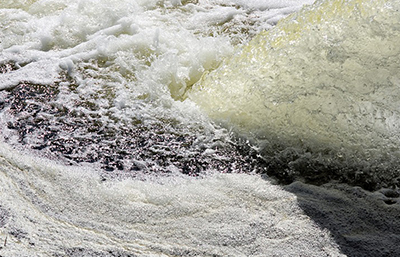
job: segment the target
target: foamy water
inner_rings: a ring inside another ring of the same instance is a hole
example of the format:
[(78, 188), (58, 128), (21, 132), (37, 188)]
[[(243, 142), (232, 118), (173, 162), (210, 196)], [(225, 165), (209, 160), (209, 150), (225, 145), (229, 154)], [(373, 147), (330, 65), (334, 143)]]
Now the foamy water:
[(338, 250), (328, 231), (320, 228), (297, 206), (296, 196), (273, 185), (257, 176), (245, 175), (216, 175), (201, 179), (176, 178), (167, 180), (145, 181), (129, 180), (109, 182), (103, 182), (96, 173), (84, 168), (71, 169), (48, 162), (40, 165), (36, 160), (26, 159), (15, 160), (7, 154), (2, 153), (8, 160), (2, 159), (2, 174), (1, 178), (3, 194), (1, 209), (5, 217), (1, 235), (3, 240), (8, 235), (6, 247), (1, 251), (10, 256), (45, 256), (55, 254), (63, 256), (79, 256), (80, 252), (92, 256), (113, 256), (133, 254), (140, 256), (186, 256), (190, 255), (207, 256), (255, 256), (276, 255), (289, 256), (294, 254), (339, 255)]
[[(396, 40), (396, 5), (390, 1), (365, 2), (365, 11), (379, 23), (369, 30), (375, 31), (384, 25), (391, 30), (381, 36), (385, 43), (379, 56), (387, 57), (386, 67), (390, 71), (388, 92), (380, 90), (375, 81), (387, 81), (381, 76), (374, 76), (373, 92), (367, 103), (387, 122), (376, 123), (379, 128), (370, 133), (362, 126), (371, 124), (371, 119), (355, 118), (356, 124), (347, 129), (324, 122), (324, 111), (314, 117), (318, 136), (311, 140), (306, 132), (303, 106), (315, 107), (315, 102), (306, 100), (292, 108), (301, 113), (298, 124), (291, 111), (282, 111), (280, 99), (289, 91), (314, 91), (317, 104), (326, 101), (326, 91), (317, 91), (306, 79), (314, 75), (313, 67), (302, 75), (307, 86), (299, 89), (284, 76), (266, 89), (263, 82), (272, 66), (289, 73), (300, 71), (298, 66), (290, 66), (285, 58), (279, 59), (279, 51), (263, 55), (257, 52), (271, 38), (279, 42), (279, 31), (288, 31), (295, 21), (276, 26), (278, 21), (314, 1), (171, 0), (167, 1), (22, 0), (0, 2), (0, 256), (327, 256), (396, 254), (398, 197), (398, 189), (384, 189), (373, 193), (345, 185), (333, 183), (318, 187), (297, 182), (288, 186), (279, 186), (264, 173), (273, 171), (276, 177), (291, 180), (296, 169), (286, 169), (292, 160), (277, 168), (271, 166), (271, 154), (279, 162), (285, 161), (272, 144), (268, 147), (264, 139), (283, 138), (289, 150), (298, 148), (297, 138), (305, 139), (304, 147), (320, 153), (325, 139), (334, 135), (332, 149), (349, 146), (343, 142), (368, 138), (366, 151), (359, 156), (373, 156), (373, 150), (396, 159), (396, 126), (386, 127), (396, 123), (396, 101), (383, 101), (395, 87), (397, 48), (391, 42)], [(347, 19), (349, 23), (358, 22), (346, 8), (339, 17), (329, 15), (329, 8), (318, 4), (294, 16), (300, 27), (315, 26), (328, 32), (335, 19)], [(302, 46), (311, 44), (300, 37), (296, 42), (283, 38), (283, 48), (293, 49), (286, 56), (315, 58), (315, 52)], [(266, 99), (277, 108), (272, 116), (265, 115)], [(335, 68), (324, 64), (327, 84)], [(300, 152), (301, 161), (307, 156), (311, 166), (316, 155)], [(363, 44), (351, 37), (346, 42), (356, 48)], [(358, 99), (361, 93), (354, 89), (349, 96)], [(356, 184), (368, 184), (361, 175), (361, 181), (347, 179)], [(394, 179), (397, 171), (392, 176), (384, 174), (384, 182)], [(350, 107), (344, 104), (342, 113), (350, 115)], [(242, 81), (255, 83), (248, 91)], [(387, 161), (383, 165), (393, 168), (397, 162)], [(316, 25), (325, 15), (328, 22)], [(290, 86), (285, 89), (279, 86), (283, 81)], [(259, 121), (269, 118), (268, 127)], [(319, 181), (331, 182), (329, 176)], [(344, 54), (339, 50), (332, 58)], [(334, 94), (330, 102), (338, 102)], [(355, 151), (350, 143), (350, 154)], [(393, 17), (384, 22), (386, 15)], [(383, 151), (385, 145), (391, 150)]]
[[(398, 2), (388, 1), (319, 1), (310, 9), (306, 8), (278, 26), (271, 31), (260, 33), (239, 53), (227, 60), (215, 71), (208, 75), (189, 93), (192, 99), (200, 104), (213, 118), (234, 126), (236, 130), (254, 138), (263, 149), (264, 154), (273, 162), (278, 159), (275, 169), (279, 170), (286, 168), (307, 177), (312, 181), (320, 173), (327, 178), (343, 179), (352, 183), (359, 180), (360, 185), (373, 188), (375, 183), (385, 186), (393, 184), (400, 174), (399, 151), (399, 75), (398, 76), (400, 49), (397, 43), (400, 38), (398, 27), (400, 19)], [(282, 166), (279, 162), (288, 163)]]

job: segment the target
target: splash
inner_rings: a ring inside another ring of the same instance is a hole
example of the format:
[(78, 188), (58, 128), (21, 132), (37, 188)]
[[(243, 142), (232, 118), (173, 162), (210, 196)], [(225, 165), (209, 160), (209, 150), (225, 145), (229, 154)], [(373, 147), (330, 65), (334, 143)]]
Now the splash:
[(229, 126), (260, 144), (264, 156), (270, 163), (270, 170), (292, 179), (299, 176), (311, 181), (323, 182), (332, 179), (341, 179), (367, 187), (397, 183), (395, 178), (400, 175), (399, 124), (400, 47), (400, 4), (396, 1), (383, 1), (338, 0), (334, 1), (320, 1), (281, 21), (274, 29), (259, 34), (237, 54), (223, 63), (217, 70), (203, 76), (202, 80), (193, 87), (188, 97), (204, 108), (211, 117)]

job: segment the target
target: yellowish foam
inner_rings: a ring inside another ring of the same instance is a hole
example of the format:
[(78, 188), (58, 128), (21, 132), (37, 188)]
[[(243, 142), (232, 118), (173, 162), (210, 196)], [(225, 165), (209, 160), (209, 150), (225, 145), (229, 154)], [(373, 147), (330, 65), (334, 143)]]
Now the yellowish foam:
[(348, 163), (365, 161), (379, 165), (383, 162), (391, 163), (399, 153), (399, 133), (400, 75), (400, 44), (400, 17), (398, 1), (346, 0), (320, 1), (283, 20), (273, 29), (267, 32), (262, 32), (237, 54), (222, 64), (217, 70), (205, 75), (189, 94), (190, 98), (201, 106), (213, 118), (233, 127), (240, 132), (265, 141), (269, 152), (280, 151), (288, 147), (294, 147), (314, 153), (318, 156), (327, 152), (334, 152)]

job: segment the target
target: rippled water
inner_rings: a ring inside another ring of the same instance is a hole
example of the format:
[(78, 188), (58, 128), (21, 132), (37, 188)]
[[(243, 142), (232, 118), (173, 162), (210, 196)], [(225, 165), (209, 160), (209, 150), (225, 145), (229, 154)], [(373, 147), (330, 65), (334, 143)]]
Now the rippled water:
[[(396, 1), (321, 1), (300, 11), (303, 5), (310, 5), (313, 1), (172, 0), (168, 1), (12, 0), (0, 2), (0, 256), (341, 256), (350, 252), (362, 255), (366, 253), (395, 253), (397, 223), (393, 221), (391, 230), (379, 225), (396, 219), (399, 166), (398, 160), (397, 111), (399, 13)], [(369, 235), (360, 234), (358, 218), (345, 216), (335, 217), (336, 222), (326, 222), (336, 211), (350, 213), (361, 212), (373, 205), (367, 213), (379, 222), (371, 222)], [(319, 185), (337, 180), (369, 189), (394, 186), (374, 193), (343, 185), (328, 184), (321, 187), (315, 187), (298, 182), (285, 187), (277, 185), (274, 179), (287, 183), (298, 180)], [(357, 250), (352, 243), (357, 241), (368, 242)], [(292, 13), (296, 14), (276, 25), (278, 21)], [(386, 237), (376, 238), (384, 230)], [(341, 228), (337, 231), (331, 224)]]

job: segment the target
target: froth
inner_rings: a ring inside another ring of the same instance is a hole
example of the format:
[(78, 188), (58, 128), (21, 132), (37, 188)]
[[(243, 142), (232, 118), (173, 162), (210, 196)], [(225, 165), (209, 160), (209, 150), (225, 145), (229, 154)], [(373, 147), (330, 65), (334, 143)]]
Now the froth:
[(221, 175), (198, 179), (186, 177), (163, 178), (153, 181), (124, 180), (120, 181), (102, 181), (96, 171), (83, 167), (68, 167), (46, 160), (33, 159), (4, 146), (0, 152), (1, 173), (0, 178), (3, 188), (7, 193), (1, 197), (0, 213), (6, 214), (0, 235), (8, 234), (8, 245), (1, 252), (5, 254), (18, 255), (22, 252), (39, 256), (46, 256), (35, 249), (48, 253), (67, 255), (80, 251), (100, 255), (107, 253), (116, 257), (118, 251), (142, 256), (159, 255), (178, 255), (182, 253), (206, 256), (211, 255), (224, 255), (247, 256), (257, 252), (261, 257), (266, 253), (279, 253), (283, 256), (300, 253), (309, 254), (333, 252), (340, 255), (336, 244), (332, 241), (328, 232), (320, 229), (305, 215), (297, 205), (295, 196), (282, 190), (257, 176), (245, 175)]

